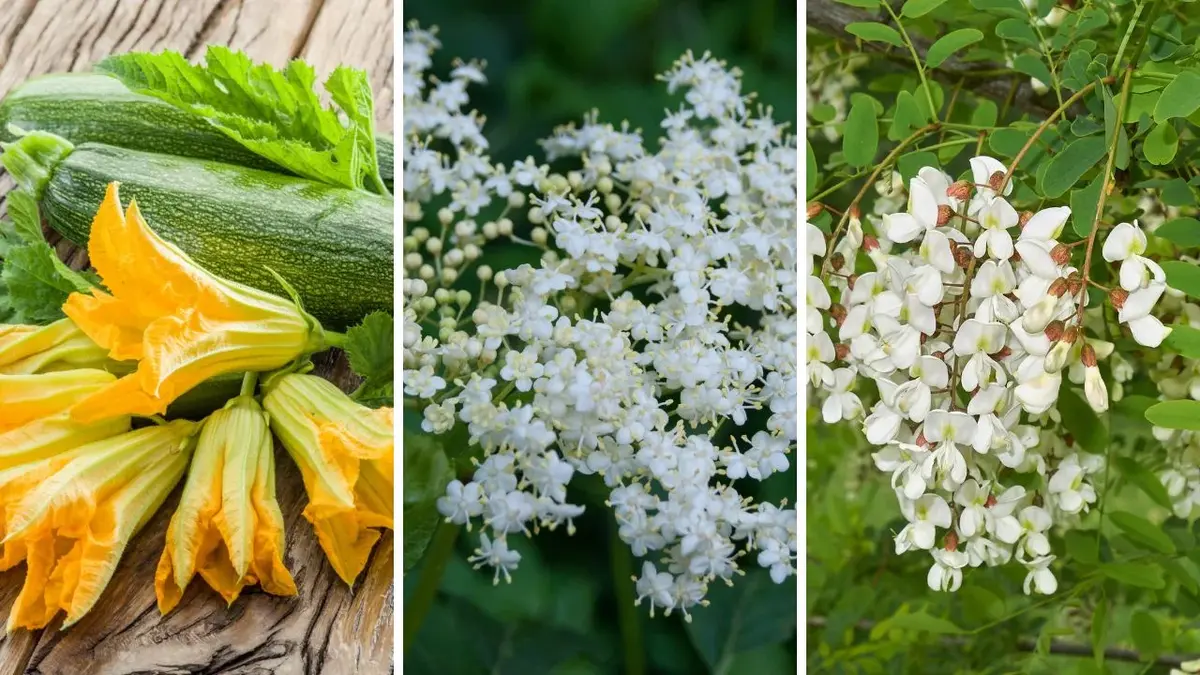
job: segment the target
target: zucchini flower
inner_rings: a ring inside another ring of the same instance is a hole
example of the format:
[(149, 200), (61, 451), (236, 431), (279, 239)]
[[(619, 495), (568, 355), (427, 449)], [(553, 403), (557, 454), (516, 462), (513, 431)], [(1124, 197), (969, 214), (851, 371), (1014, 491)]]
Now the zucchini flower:
[(355, 402), (333, 384), (319, 377), (300, 374), (286, 374), (267, 382), (264, 403), (272, 429), (301, 470), (309, 502), (303, 514), (312, 524), (322, 547), (338, 575), (350, 585), (365, 566), (373, 546), (381, 536), (378, 528), (394, 529), (393, 508), (394, 456), (393, 412), (391, 408), (370, 409)]
[(268, 418), (252, 396), (240, 396), (210, 416), (200, 434), (179, 505), (169, 525), (164, 549), (157, 568), (155, 586), (160, 611), (165, 614), (174, 608), (196, 572), (231, 605), (244, 586), (259, 583), (269, 594), (294, 596), (298, 591), (282, 559), (285, 545), (283, 519), (275, 495), (275, 467)]
[(0, 325), (0, 374), (29, 374), (71, 369), (88, 368), (116, 370), (116, 364), (109, 360), (107, 351), (91, 340), (70, 319), (63, 319), (46, 326)]
[(150, 229), (133, 200), (122, 215), (116, 183), (109, 183), (106, 196), (92, 223), (88, 248), (90, 259), (110, 293), (95, 287), (89, 294), (73, 293), (62, 308), (66, 314), (114, 359), (137, 361), (137, 370), (82, 403), (75, 411), (77, 419), (93, 419), (122, 414), (146, 415), (161, 414), (174, 399), (205, 380), (229, 372), (274, 370), (297, 358), (324, 349), (325, 337), (318, 322), (290, 300), (212, 275)]
[(56, 460), (57, 466), (42, 477), (6, 512), (4, 545), (24, 548), (27, 562), (26, 580), (8, 618), (8, 630), (44, 628), (61, 609), (66, 612), (65, 628), (75, 623), (94, 606), (113, 574), (125, 547), (167, 497), (186, 470), (199, 424), (180, 420), (129, 432), (77, 448)]

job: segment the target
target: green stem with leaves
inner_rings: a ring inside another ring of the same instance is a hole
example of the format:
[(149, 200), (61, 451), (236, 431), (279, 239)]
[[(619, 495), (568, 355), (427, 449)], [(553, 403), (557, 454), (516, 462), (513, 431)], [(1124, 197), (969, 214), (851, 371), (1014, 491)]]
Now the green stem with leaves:
[(892, 8), (888, 0), (882, 0), (881, 4), (886, 10), (895, 22), (905, 44), (910, 52), (929, 105), (931, 116), (935, 123), (939, 120), (938, 109), (934, 102), (929, 84), (921, 58), (917, 52), (914, 44), (910, 38), (899, 17)]

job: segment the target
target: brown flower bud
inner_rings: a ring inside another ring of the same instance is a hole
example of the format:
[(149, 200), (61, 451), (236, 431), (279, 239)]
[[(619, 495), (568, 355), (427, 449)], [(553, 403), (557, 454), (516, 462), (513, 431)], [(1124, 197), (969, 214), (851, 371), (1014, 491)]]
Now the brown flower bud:
[(1060, 298), (1067, 292), (1067, 280), (1061, 277), (1054, 280), (1049, 287), (1048, 292), (1051, 295), (1055, 297)]
[(858, 279), (860, 275), (852, 274), (847, 277), (847, 282), (849, 290), (853, 290)]
[(861, 211), (858, 205), (854, 203), (848, 210), (849, 218), (852, 220), (861, 220)]
[(958, 266), (964, 269), (968, 267), (973, 255), (969, 248), (962, 247), (956, 247), (954, 251), (954, 258)]
[(1022, 229), (1024, 229), (1029, 221), (1033, 216), (1033, 212), (1029, 211), (1022, 211), (1019, 215), (1018, 225)]
[(946, 355), (945, 351), (936, 351), (931, 355), (935, 358), (940, 360), (944, 360)]
[(1074, 344), (1078, 339), (1080, 335), (1080, 329), (1076, 326), (1069, 326), (1064, 332), (1061, 339), (1068, 344)]
[(839, 327), (842, 325), (848, 313), (846, 307), (838, 303), (832, 303), (829, 309), (829, 313)]
[(917, 436), (913, 443), (919, 447), (928, 447), (929, 443), (922, 430)]
[(985, 507), (990, 508), (996, 505), (998, 501), (994, 495), (990, 494), (989, 495), (985, 503)]
[(1057, 342), (1063, 337), (1065, 330), (1065, 326), (1062, 320), (1054, 320), (1044, 329), (1044, 335), (1053, 343)]
[(1091, 344), (1085, 344), (1081, 350), (1081, 360), (1084, 366), (1088, 368), (1095, 367), (1097, 364), (1097, 359), (1095, 351)]
[(1012, 354), (1011, 347), (1005, 346), (995, 353), (990, 355), (990, 359), (991, 358), (996, 361), (1000, 361), (1006, 358)]
[(1071, 252), (1070, 248), (1064, 244), (1059, 243), (1051, 250), (1050, 254), (1055, 263), (1059, 265), (1066, 265), (1070, 260), (1071, 256)]
[(845, 264), (845, 258), (843, 254), (837, 251), (831, 258), (830, 263), (834, 271), (840, 271)]
[(996, 171), (988, 178), (988, 186), (993, 190), (998, 193), (1000, 192), (1006, 180), (1004, 171)]
[(1018, 251), (1014, 249), (1010, 257), (1010, 261), (1014, 264), (1021, 262), (1022, 258)]
[(1119, 287), (1114, 287), (1109, 294), (1109, 298), (1112, 305), (1116, 310), (1120, 311), (1124, 305), (1129, 296), (1129, 292), (1124, 289)]
[(953, 209), (948, 205), (938, 205), (937, 224), (939, 226), (947, 224), (954, 215), (955, 215)]
[(806, 217), (810, 220), (815, 218), (821, 214), (824, 210), (824, 205), (819, 202), (808, 203), (807, 208)]
[(948, 187), (946, 193), (948, 197), (954, 198), (963, 201), (967, 200), (970, 196), (973, 185), (970, 181), (962, 180), (955, 182)]
[(944, 548), (948, 551), (956, 551), (959, 543), (957, 534), (952, 530), (947, 532), (944, 539)]
[(1077, 275), (1079, 274), (1073, 274), (1067, 278), (1067, 282), (1068, 292), (1073, 296), (1079, 295), (1083, 288), (1083, 279)]
[(863, 249), (869, 253), (879, 248), (880, 246), (877, 238), (871, 235), (864, 235), (863, 240)]
[(844, 343), (835, 344), (835, 358), (842, 361), (846, 361), (850, 351), (850, 346)]

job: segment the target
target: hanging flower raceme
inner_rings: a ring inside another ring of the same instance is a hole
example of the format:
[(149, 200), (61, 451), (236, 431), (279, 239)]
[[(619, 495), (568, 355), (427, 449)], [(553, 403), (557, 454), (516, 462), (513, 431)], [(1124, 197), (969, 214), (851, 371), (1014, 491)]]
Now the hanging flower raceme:
[(300, 374), (285, 374), (267, 382), (264, 406), (271, 419), (271, 427), (301, 470), (310, 502), (303, 514), (312, 523), (322, 547), (338, 575), (351, 584), (365, 566), (371, 550), (380, 536), (379, 528), (393, 529), (394, 441), (392, 408), (370, 409), (355, 402), (333, 384), (318, 377)]
[(63, 319), (46, 326), (0, 325), (0, 374), (29, 374), (71, 369), (88, 368), (120, 370), (120, 366), (108, 358), (107, 350), (98, 345), (86, 335), (70, 319)]
[[(199, 424), (180, 420), (131, 431), (74, 449), (38, 467), (38, 481), (28, 481), (18, 472), (25, 492), (6, 509), (4, 546), (7, 559), (10, 546), (22, 551), (27, 563), (26, 580), (9, 616), (8, 629), (45, 627), (60, 610), (67, 612), (63, 628), (75, 623), (94, 606), (113, 574), (125, 547), (166, 498), (186, 470)], [(0, 478), (9, 477), (14, 473), (6, 471)]]
[(275, 494), (275, 470), (272, 440), (267, 416), (252, 396), (239, 396), (207, 419), (197, 443), (184, 490), (167, 532), (166, 543), (156, 573), (155, 586), (159, 609), (164, 614), (175, 608), (188, 584), (196, 572), (230, 604), (237, 598), (244, 586), (258, 584), (274, 595), (295, 595), (298, 589), (284, 564), (284, 522)]
[(81, 404), (74, 413), (82, 420), (122, 414), (152, 415), (162, 413), (174, 399), (205, 380), (228, 372), (273, 370), (324, 347), (324, 334), (316, 320), (290, 301), (241, 284), (222, 279), (203, 270), (183, 252), (154, 233), (142, 217), (134, 201), (122, 215), (117, 182), (110, 185), (92, 224), (88, 249), (92, 263), (111, 293), (96, 288), (88, 294), (72, 293), (64, 306), (64, 312), (114, 359), (137, 361), (137, 370)]

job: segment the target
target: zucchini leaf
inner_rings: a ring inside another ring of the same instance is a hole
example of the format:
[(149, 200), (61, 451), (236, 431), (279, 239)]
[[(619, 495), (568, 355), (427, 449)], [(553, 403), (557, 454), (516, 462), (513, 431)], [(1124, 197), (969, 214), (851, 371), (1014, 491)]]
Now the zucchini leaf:
[(205, 65), (192, 64), (176, 51), (153, 53), (136, 52), (110, 56), (99, 63), (96, 68), (119, 79), (132, 91), (153, 96), (200, 117), (253, 152), (298, 175), (327, 184), (388, 194), (379, 169), (375, 142), (373, 99), (365, 71), (342, 66), (334, 70), (324, 85), (337, 108), (324, 106), (315, 89), (316, 77), (312, 67), (297, 58), (280, 71), (270, 65), (255, 63), (243, 53), (219, 46), (209, 46), (205, 56)]
[(374, 312), (366, 317), (363, 322), (347, 331), (345, 347), (351, 366), (355, 373), (365, 378), (363, 383), (352, 396), (361, 403), (373, 407), (394, 404), (394, 321), (391, 315), (385, 312)]
[(12, 220), (0, 226), (0, 321), (20, 323), (43, 324), (63, 318), (61, 307), (71, 292), (89, 290), (97, 281), (94, 276), (74, 271), (61, 261), (44, 237), (37, 203), (25, 189), (18, 189), (7, 194), (8, 208)]

